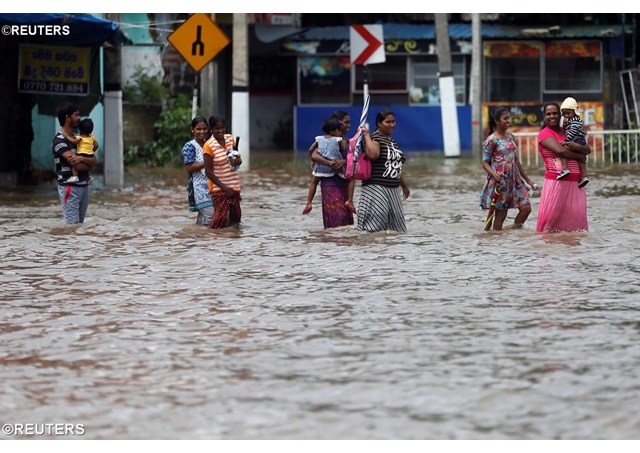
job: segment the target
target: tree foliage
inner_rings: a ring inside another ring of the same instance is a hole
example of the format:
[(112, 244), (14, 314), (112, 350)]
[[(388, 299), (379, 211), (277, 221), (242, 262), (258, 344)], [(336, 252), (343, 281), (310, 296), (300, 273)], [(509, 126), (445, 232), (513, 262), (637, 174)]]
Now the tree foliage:
[(147, 75), (142, 67), (138, 66), (125, 86), (123, 93), (123, 100), (134, 103), (151, 104), (161, 104), (162, 108), (159, 118), (153, 125), (154, 131), (154, 140), (141, 146), (130, 146), (124, 153), (124, 164), (130, 166), (148, 166), (157, 167), (180, 164), (182, 160), (181, 151), (185, 143), (190, 139), (191, 101), (186, 95), (180, 94), (175, 98), (171, 97), (169, 91), (157, 77)]
[(191, 106), (191, 101), (185, 94), (181, 94), (175, 99), (171, 99), (166, 102), (157, 121), (154, 125), (154, 140), (141, 146), (131, 146), (125, 151), (124, 161), (125, 165), (140, 165), (156, 167), (181, 165), (182, 160), (181, 151), (184, 145), (190, 138)]

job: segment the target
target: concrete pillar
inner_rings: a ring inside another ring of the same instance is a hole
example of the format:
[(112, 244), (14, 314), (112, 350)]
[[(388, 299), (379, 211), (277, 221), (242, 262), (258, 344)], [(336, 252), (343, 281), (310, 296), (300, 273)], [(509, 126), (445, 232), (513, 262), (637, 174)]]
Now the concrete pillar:
[(249, 103), (249, 82), (248, 59), (249, 48), (248, 39), (248, 25), (247, 14), (243, 13), (233, 13), (233, 37), (232, 42), (233, 46), (232, 93), (232, 135), (241, 137), (239, 149), (243, 163), (239, 170), (246, 171), (250, 169)]
[[(200, 104), (203, 114), (207, 119), (214, 114), (222, 114), (221, 108), (217, 105), (218, 97), (217, 85), (218, 77), (218, 67), (217, 63), (214, 59), (207, 64), (200, 72)], [(211, 20), (216, 21), (216, 13), (210, 13)]]
[(217, 72), (217, 63), (212, 61), (204, 67), (200, 73), (200, 103), (204, 116), (208, 119), (211, 115), (218, 114), (222, 114), (217, 104), (217, 81), (218, 77)]
[(481, 156), (481, 147), (483, 142), (481, 121), (482, 113), (482, 49), (481, 22), (480, 13), (472, 13), (472, 59), (470, 89), (470, 97), (469, 101), (472, 107), (472, 157), (476, 158)]
[(123, 146), (122, 99), (122, 91), (105, 91), (104, 96), (104, 106), (105, 112), (104, 116), (105, 126), (104, 132), (105, 136), (104, 143), (104, 182), (106, 188), (121, 188), (124, 184)]
[[(103, 71), (104, 77), (104, 149), (104, 182), (106, 188), (121, 188), (124, 184), (123, 145), (122, 85), (122, 60), (120, 47), (107, 47), (103, 49), (104, 63)], [(118, 13), (105, 14), (106, 19), (118, 22), (120, 18)]]
[(452, 68), (450, 49), (450, 40), (448, 30), (448, 19), (446, 13), (436, 13), (435, 18), (437, 45), (441, 109), (442, 127), (443, 131), (444, 151), (445, 157), (460, 157), (460, 144), (457, 111), (455, 95), (455, 86)]

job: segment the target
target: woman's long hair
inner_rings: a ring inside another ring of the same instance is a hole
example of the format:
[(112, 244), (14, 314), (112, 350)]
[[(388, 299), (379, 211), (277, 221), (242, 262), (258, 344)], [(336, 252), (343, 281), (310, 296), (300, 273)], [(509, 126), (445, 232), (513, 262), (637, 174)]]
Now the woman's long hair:
[(495, 131), (497, 123), (505, 112), (509, 114), (509, 110), (505, 107), (498, 107), (490, 114), (489, 119), (489, 135), (490, 135)]

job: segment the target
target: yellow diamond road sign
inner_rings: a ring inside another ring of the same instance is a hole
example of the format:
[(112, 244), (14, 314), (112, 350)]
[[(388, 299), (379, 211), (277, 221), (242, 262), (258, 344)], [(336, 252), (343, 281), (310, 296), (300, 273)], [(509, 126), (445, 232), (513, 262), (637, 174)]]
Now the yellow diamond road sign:
[(188, 19), (176, 30), (172, 34), (168, 36), (168, 40), (197, 73), (226, 46), (229, 44), (230, 40), (224, 33), (212, 20), (207, 14), (202, 13), (198, 13), (193, 15)]

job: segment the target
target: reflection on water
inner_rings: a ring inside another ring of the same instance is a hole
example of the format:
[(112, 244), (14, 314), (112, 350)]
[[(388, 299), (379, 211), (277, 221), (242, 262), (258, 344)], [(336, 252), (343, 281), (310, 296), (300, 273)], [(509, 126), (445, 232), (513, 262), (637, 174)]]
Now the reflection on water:
[[(323, 231), (319, 192), (310, 215), (301, 216), (309, 180), (308, 164), (269, 157), (243, 176), (243, 225), (215, 232), (195, 225), (195, 216), (186, 211), (185, 175), (181, 169), (130, 173), (124, 190), (106, 191), (94, 186), (86, 224), (64, 228), (54, 186), (0, 193), (1, 249), (0, 295), (3, 302), (0, 406), (17, 422), (85, 424), (85, 438), (364, 438), (505, 438), (637, 438), (640, 434), (640, 326), (638, 314), (639, 236), (638, 167), (595, 168), (589, 190), (590, 233), (535, 234), (538, 197), (533, 199), (533, 212), (524, 229), (483, 233), (484, 214), (476, 204), (484, 178), (479, 166), (463, 160), (413, 159), (405, 171), (413, 193), (405, 205), (409, 233), (362, 234), (351, 227)], [(541, 171), (528, 170), (540, 185)]]

